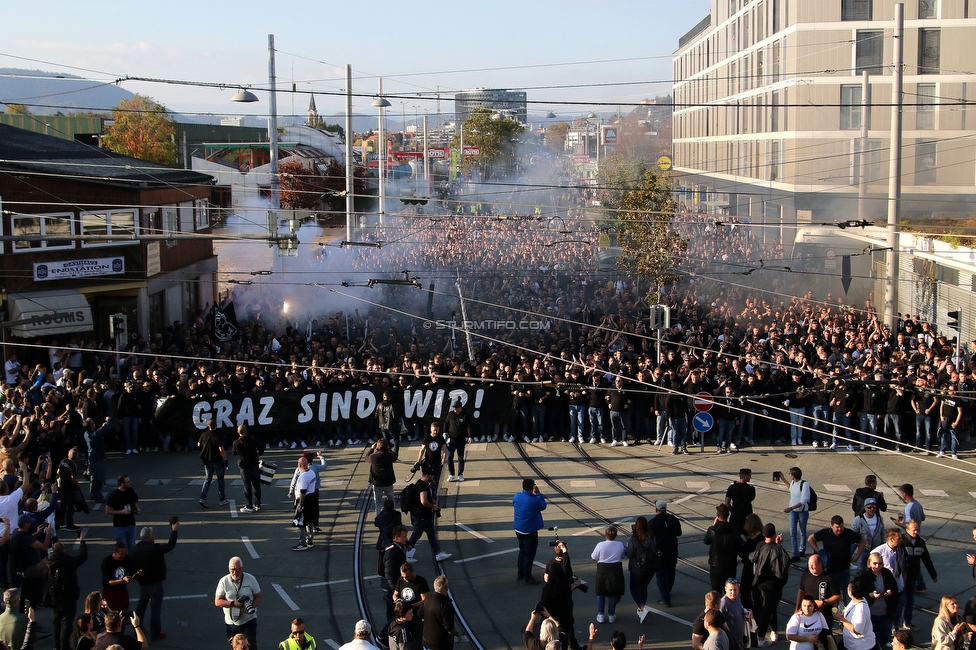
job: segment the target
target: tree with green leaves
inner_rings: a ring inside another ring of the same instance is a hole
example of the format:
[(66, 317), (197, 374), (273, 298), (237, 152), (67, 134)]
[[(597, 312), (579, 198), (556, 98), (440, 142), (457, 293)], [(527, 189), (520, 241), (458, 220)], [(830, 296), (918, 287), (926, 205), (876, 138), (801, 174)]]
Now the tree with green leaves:
[(615, 219), (607, 224), (616, 232), (618, 245), (624, 250), (618, 259), (618, 267), (637, 277), (649, 280), (657, 288), (676, 282), (682, 276), (677, 270), (688, 250), (688, 238), (673, 227), (676, 205), (667, 179), (649, 170), (644, 170), (640, 182), (634, 183), (621, 178), (618, 185), (609, 186), (604, 180), (604, 189), (612, 203), (610, 215)]
[(31, 113), (27, 106), (23, 104), (12, 103), (10, 104), (6, 104), (5, 111), (8, 114), (15, 114), (30, 115)]
[(544, 141), (547, 148), (555, 153), (562, 153), (565, 149), (565, 141), (570, 128), (569, 122), (559, 122), (549, 125), (546, 129), (544, 136)]
[(114, 152), (157, 163), (172, 166), (177, 164), (176, 123), (163, 105), (144, 95), (137, 94), (130, 99), (123, 100), (112, 110), (113, 124), (107, 127), (102, 139), (103, 144)]
[[(491, 109), (479, 106), (463, 124), (465, 147), (476, 147), (480, 150), (478, 155), (463, 159), (462, 166), (479, 166), (483, 168), (486, 178), (490, 177), (492, 168), (511, 168), (515, 160), (515, 144), (519, 136), (526, 128), (516, 120), (495, 114)], [(455, 133), (451, 141), (451, 147), (457, 149), (460, 145), (460, 133)]]

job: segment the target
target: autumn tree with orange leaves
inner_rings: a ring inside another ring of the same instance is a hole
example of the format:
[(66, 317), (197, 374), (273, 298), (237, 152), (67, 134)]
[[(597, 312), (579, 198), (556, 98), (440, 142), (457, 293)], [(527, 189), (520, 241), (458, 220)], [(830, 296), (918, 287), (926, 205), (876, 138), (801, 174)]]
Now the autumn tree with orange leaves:
[(177, 162), (176, 123), (167, 111), (166, 107), (147, 96), (137, 94), (130, 99), (122, 100), (112, 111), (114, 123), (106, 129), (102, 139), (102, 143), (114, 152), (173, 167)]

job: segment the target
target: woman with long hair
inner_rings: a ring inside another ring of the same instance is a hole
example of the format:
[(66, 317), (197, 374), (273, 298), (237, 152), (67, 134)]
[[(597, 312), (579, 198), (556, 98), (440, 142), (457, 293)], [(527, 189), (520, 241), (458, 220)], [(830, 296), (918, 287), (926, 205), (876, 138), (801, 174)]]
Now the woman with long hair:
[(625, 550), (625, 556), (629, 558), (628, 569), (630, 576), (630, 592), (637, 606), (639, 621), (642, 624), (649, 611), (646, 607), (648, 586), (657, 569), (657, 548), (653, 534), (648, 525), (647, 519), (643, 516), (639, 516), (633, 526), (632, 533)]
[(84, 613), (90, 615), (92, 619), (92, 626), (96, 635), (105, 631), (104, 617), (107, 610), (107, 606), (106, 602), (99, 591), (93, 591), (85, 598)]
[(959, 612), (958, 602), (953, 595), (944, 595), (941, 600), (938, 616), (934, 621), (931, 633), (932, 645), (932, 650), (963, 650), (966, 646), (969, 636), (968, 627)]
[(71, 646), (71, 650), (91, 650), (95, 647), (96, 633), (93, 627), (93, 617), (86, 613), (78, 617), (75, 622), (76, 626), (76, 630), (72, 635), (70, 640)]
[(865, 598), (867, 592), (864, 583), (860, 581), (852, 581), (847, 588), (850, 601), (843, 611), (834, 613), (834, 619), (841, 623), (843, 630), (842, 646), (843, 650), (874, 650), (876, 646), (876, 637), (871, 618), (870, 607)]

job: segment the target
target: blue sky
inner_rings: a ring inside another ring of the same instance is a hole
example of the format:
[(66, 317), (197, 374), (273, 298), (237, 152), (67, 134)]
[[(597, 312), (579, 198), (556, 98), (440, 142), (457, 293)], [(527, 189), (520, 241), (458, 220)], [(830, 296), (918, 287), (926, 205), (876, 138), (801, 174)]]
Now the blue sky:
[[(67, 72), (104, 82), (127, 76), (227, 84), (227, 89), (126, 81), (123, 88), (152, 96), (174, 111), (220, 114), (259, 114), (267, 111), (266, 94), (258, 105), (230, 104), (237, 84), (267, 85), (267, 34), (275, 34), (278, 90), (314, 91), (320, 114), (342, 113), (344, 100), (324, 94), (345, 88), (345, 63), (353, 64), (354, 92), (375, 93), (380, 75), (392, 103), (391, 113), (436, 114), (437, 103), (430, 95), (440, 85), (442, 113), (453, 111), (452, 92), (471, 87), (526, 88), (530, 101), (543, 102), (529, 112), (553, 111), (566, 119), (593, 111), (612, 111), (615, 103), (632, 103), (669, 92), (671, 73), (670, 58), (680, 37), (709, 13), (710, 0), (549, 0), (444, 1), (440, 0), (335, 2), (171, 1), (164, 3), (91, 1), (79, 4), (57, 1), (40, 8), (30, 3), (9, 3), (0, 26), (0, 66)], [(308, 95), (278, 92), (279, 114), (305, 113)], [(356, 113), (369, 111), (370, 97), (354, 101)], [(591, 105), (563, 106), (559, 102), (595, 102)]]

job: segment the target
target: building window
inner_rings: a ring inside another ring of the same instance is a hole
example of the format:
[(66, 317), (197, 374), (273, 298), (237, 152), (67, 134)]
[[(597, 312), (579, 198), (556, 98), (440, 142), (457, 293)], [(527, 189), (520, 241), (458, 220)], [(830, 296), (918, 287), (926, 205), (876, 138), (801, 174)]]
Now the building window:
[(940, 70), (940, 51), (941, 33), (939, 28), (924, 28), (919, 30), (918, 65), (918, 74), (939, 74)]
[(16, 215), (12, 216), (13, 235), (38, 236), (49, 238), (42, 241), (13, 241), (13, 252), (23, 252), (32, 250), (45, 249), (74, 248), (74, 243), (70, 238), (72, 231), (71, 225), (72, 213), (62, 213), (47, 215)]
[(917, 84), (917, 91), (916, 128), (920, 130), (930, 130), (935, 128), (935, 106), (937, 102), (936, 88), (936, 84)]
[(919, 10), (919, 19), (932, 19), (937, 18), (938, 4), (938, 0), (919, 0), (918, 6)]
[(883, 70), (883, 30), (857, 30), (855, 44), (855, 71), (858, 76), (866, 70), (870, 74), (881, 74)]
[(195, 223), (196, 230), (202, 230), (210, 227), (209, 202), (204, 199), (197, 199), (194, 204), (195, 214)]
[[(176, 207), (165, 207), (163, 210), (163, 220), (162, 222), (163, 234), (170, 235), (174, 235), (179, 232), (178, 211)], [(174, 247), (177, 243), (175, 239), (167, 239), (166, 242), (167, 247)]]
[(872, 0), (842, 0), (842, 21), (872, 20)]
[(861, 85), (841, 85), (840, 113), (840, 127), (843, 130), (856, 129), (861, 129), (862, 111), (862, 89)]
[(920, 140), (916, 140), (915, 151), (915, 185), (921, 185), (932, 184), (936, 183), (937, 159), (937, 142), (930, 140)]
[[(135, 213), (131, 211), (110, 211), (98, 213), (81, 213), (81, 236), (88, 236), (111, 235), (130, 236), (138, 233), (135, 218)], [(118, 245), (124, 243), (138, 243), (133, 240), (124, 242), (107, 240), (86, 242), (82, 240), (82, 247), (91, 247), (111, 245)]]

